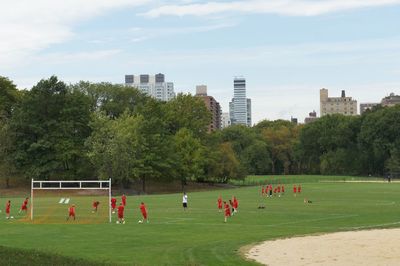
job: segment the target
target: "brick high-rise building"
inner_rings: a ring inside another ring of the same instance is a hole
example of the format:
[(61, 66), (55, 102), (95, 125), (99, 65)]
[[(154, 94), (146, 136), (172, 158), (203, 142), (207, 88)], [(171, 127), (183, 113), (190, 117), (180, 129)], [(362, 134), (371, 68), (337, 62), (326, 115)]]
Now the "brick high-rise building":
[(219, 102), (218, 102), (213, 98), (215, 97), (209, 96), (207, 94), (207, 86), (205, 85), (198, 85), (200, 86), (196, 86), (196, 97), (202, 98), (208, 110), (211, 112), (212, 116), (212, 120), (208, 127), (208, 131), (210, 132), (221, 129), (221, 108)]

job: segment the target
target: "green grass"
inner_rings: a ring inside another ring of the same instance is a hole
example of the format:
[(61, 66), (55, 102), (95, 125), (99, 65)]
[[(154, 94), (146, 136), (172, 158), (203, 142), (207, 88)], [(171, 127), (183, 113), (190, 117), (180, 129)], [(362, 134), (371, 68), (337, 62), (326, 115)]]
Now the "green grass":
[[(288, 191), (282, 198), (262, 199), (259, 194), (259, 187), (249, 187), (220, 191), (189, 193), (189, 210), (184, 213), (181, 207), (181, 194), (177, 194), (129, 197), (126, 213), (127, 224), (123, 225), (115, 225), (115, 216), (112, 225), (93, 216), (94, 224), (81, 224), (82, 219), (85, 223), (91, 218), (90, 208), (93, 197), (71, 197), (72, 202), (77, 204), (78, 221), (65, 224), (66, 207), (52, 209), (53, 217), (48, 216), (49, 224), (32, 224), (20, 221), (20, 217), (15, 212), (22, 199), (13, 199), (15, 220), (4, 220), (5, 198), (0, 198), (0, 205), (3, 211), (0, 221), (0, 246), (40, 251), (46, 254), (53, 254), (102, 263), (136, 265), (256, 265), (255, 263), (244, 260), (239, 251), (241, 247), (269, 239), (320, 233), (361, 229), (398, 227), (400, 223), (399, 183), (335, 183), (303, 183), (303, 193), (296, 198)], [(220, 193), (225, 200), (236, 194), (239, 200), (239, 213), (230, 219), (227, 224), (223, 224), (223, 214), (216, 211), (216, 200)], [(48, 215), (45, 209), (54, 204), (54, 198), (38, 198), (35, 207), (48, 206), (42, 210), (36, 209), (37, 216)], [(137, 224), (140, 217), (139, 204), (143, 200), (148, 206), (150, 224)], [(311, 205), (302, 203), (305, 196), (314, 202)], [(256, 209), (260, 204), (266, 204), (266, 209)]]
[(383, 178), (373, 177), (366, 177), (344, 176), (336, 176), (314, 175), (288, 175), (284, 176), (276, 175), (269, 175), (257, 176), (251, 175), (242, 180), (235, 180), (233, 179), (228, 182), (233, 185), (244, 186), (253, 186), (270, 184), (286, 184), (309, 183), (313, 183), (331, 181), (353, 181), (368, 180), (383, 181)]
[(11, 265), (26, 266), (34, 265), (49, 266), (57, 265), (60, 266), (64, 265), (87, 266), (92, 266), (99, 265), (99, 263), (89, 261), (80, 259), (75, 259), (68, 257), (58, 255), (54, 254), (47, 254), (42, 252), (38, 252), (33, 250), (24, 250), (12, 248), (2, 247), (0, 245), (0, 265), (6, 265), (13, 266)]

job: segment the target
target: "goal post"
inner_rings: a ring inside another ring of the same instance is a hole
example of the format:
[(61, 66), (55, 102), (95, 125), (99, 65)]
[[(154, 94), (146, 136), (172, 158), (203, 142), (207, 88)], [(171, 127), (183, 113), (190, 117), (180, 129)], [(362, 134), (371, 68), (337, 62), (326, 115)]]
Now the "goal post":
[[(111, 203), (111, 178), (107, 180), (73, 180), (63, 181), (61, 180), (57, 181), (31, 180), (31, 203), (30, 218), (33, 222), (35, 215), (35, 207), (37, 204), (37, 192), (47, 192), (51, 193), (55, 192), (59, 194), (56, 195), (71, 195), (69, 194), (77, 195), (86, 194), (82, 192), (92, 192), (91, 196), (96, 195), (96, 192), (100, 192), (104, 200), (107, 199), (107, 204), (103, 204), (108, 207), (108, 219), (110, 223), (112, 222)], [(63, 202), (58, 202), (68, 204), (69, 202), (69, 198), (64, 203), (64, 198), (62, 198)]]

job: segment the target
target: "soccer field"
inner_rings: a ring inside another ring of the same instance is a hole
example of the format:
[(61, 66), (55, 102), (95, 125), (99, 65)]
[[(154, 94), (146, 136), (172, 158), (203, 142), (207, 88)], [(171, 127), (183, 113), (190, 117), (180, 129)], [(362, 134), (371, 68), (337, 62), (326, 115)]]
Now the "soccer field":
[[(12, 214), (16, 219), (6, 220), (4, 210), (6, 198), (0, 198), (1, 215), (0, 226), (0, 246), (41, 251), (47, 254), (54, 254), (110, 264), (147, 265), (257, 265), (242, 258), (242, 247), (266, 240), (294, 236), (330, 232), (378, 228), (400, 227), (400, 183), (326, 183), (303, 183), (301, 196), (293, 197), (291, 185), (286, 185), (286, 194), (279, 198), (260, 198), (260, 187), (247, 187), (236, 189), (205, 192), (189, 193), (189, 209), (185, 213), (181, 206), (182, 194), (175, 194), (128, 197), (125, 214), (126, 225), (115, 224), (116, 214), (113, 215), (113, 223), (108, 223), (105, 208), (105, 198), (101, 200), (99, 214), (91, 214), (92, 196), (71, 197), (71, 202), (77, 205), (77, 222), (65, 221), (67, 214), (67, 205), (59, 207), (58, 198), (39, 198), (44, 203), (35, 205), (42, 206), (44, 210), (36, 210), (40, 223), (32, 224), (17, 213), (23, 198), (12, 198)], [(226, 200), (235, 195), (239, 201), (239, 212), (225, 224), (223, 214), (217, 211), (217, 200), (219, 194)], [(150, 224), (137, 224), (140, 217), (139, 205), (142, 200), (147, 204)], [(311, 199), (313, 204), (304, 204), (303, 198)], [(257, 209), (260, 204), (265, 204), (266, 209)]]

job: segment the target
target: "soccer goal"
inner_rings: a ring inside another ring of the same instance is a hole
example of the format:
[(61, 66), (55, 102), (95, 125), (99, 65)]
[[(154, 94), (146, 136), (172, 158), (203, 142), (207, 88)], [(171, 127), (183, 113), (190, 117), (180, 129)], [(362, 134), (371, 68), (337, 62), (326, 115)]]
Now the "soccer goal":
[(111, 179), (107, 180), (83, 181), (39, 181), (32, 179), (31, 184), (31, 200), (30, 219), (35, 223), (64, 223), (69, 215), (69, 209), (73, 204), (75, 207), (76, 218), (75, 222), (82, 223), (103, 223), (107, 221), (111, 222), (111, 208), (110, 204), (111, 200)]

